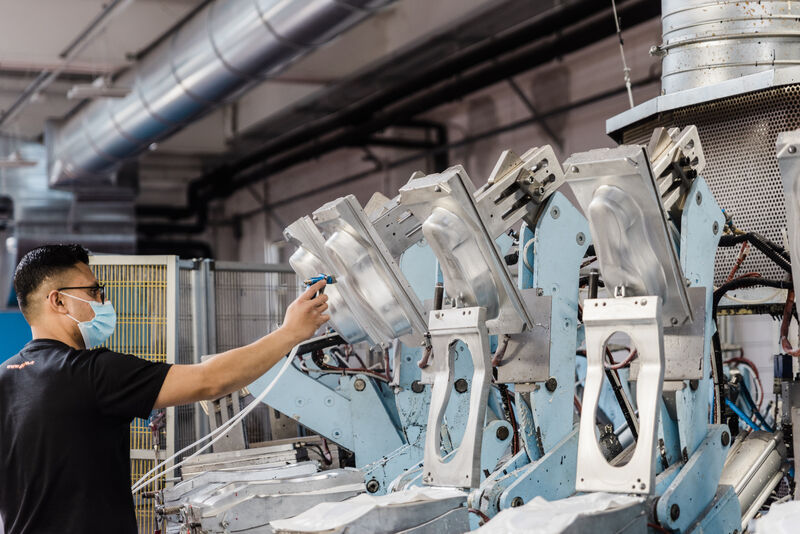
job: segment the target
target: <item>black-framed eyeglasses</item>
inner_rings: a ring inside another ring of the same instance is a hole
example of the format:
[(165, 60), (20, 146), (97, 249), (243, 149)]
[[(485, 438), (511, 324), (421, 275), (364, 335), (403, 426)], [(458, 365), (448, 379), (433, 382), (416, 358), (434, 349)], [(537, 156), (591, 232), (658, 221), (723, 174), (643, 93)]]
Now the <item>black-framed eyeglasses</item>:
[(79, 286), (63, 287), (56, 289), (59, 291), (77, 289), (81, 289), (86, 290), (89, 295), (94, 299), (95, 299), (99, 296), (101, 304), (105, 304), (105, 287), (103, 283), (99, 283), (91, 286)]

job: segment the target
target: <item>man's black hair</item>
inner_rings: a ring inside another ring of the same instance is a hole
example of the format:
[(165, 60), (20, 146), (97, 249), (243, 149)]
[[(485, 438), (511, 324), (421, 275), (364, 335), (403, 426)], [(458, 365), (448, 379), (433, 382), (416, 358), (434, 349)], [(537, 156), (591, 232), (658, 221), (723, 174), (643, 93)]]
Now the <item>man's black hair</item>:
[(88, 251), (82, 246), (78, 244), (61, 244), (57, 245), (46, 245), (33, 249), (24, 256), (16, 267), (14, 275), (14, 287), (20, 308), (24, 313), (28, 305), (28, 298), (31, 293), (35, 292), (46, 279), (59, 275), (80, 263), (89, 264)]

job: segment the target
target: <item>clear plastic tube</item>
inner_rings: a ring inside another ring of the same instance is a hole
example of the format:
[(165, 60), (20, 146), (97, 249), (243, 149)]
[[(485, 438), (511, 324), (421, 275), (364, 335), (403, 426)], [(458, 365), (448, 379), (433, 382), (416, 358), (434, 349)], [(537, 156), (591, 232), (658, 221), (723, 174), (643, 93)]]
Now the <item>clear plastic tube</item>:
[[(132, 493), (136, 493), (153, 481), (173, 471), (190, 459), (198, 455), (223, 437), (227, 430), (237, 424), (248, 414), (258, 406), (262, 399), (266, 396), (292, 363), (300, 346), (305, 343), (301, 343), (293, 348), (278, 373), (269, 385), (243, 410), (218, 428), (177, 452), (157, 465), (138, 480), (132, 487)], [(215, 438), (178, 463), (158, 473), (161, 468), (181, 454), (211, 438)]]

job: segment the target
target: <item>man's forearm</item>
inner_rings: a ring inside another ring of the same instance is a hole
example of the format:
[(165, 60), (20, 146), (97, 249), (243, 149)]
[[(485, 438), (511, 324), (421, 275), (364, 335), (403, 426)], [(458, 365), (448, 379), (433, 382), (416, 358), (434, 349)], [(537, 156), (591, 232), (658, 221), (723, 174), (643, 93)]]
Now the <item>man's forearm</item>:
[(203, 363), (205, 377), (210, 386), (214, 396), (219, 397), (246, 386), (264, 374), (297, 344), (302, 341), (283, 329), (279, 329), (248, 345), (221, 353)]

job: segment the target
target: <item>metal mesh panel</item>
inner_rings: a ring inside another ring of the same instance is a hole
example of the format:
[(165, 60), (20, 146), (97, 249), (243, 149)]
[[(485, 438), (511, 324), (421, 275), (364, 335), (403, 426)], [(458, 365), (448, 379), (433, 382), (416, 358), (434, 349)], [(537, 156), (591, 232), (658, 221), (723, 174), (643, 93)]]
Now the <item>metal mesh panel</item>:
[[(194, 364), (193, 354), (194, 348), (194, 338), (192, 326), (192, 270), (186, 269), (181, 269), (179, 275), (179, 283), (180, 287), (178, 309), (178, 349), (176, 363), (181, 364)], [(195, 417), (196, 403), (175, 407), (176, 429), (175, 443), (176, 450), (180, 450), (196, 440)], [(194, 453), (195, 447), (178, 456), (176, 463), (180, 462), (184, 457)], [(180, 476), (180, 467), (176, 471), (175, 476)]]
[[(175, 290), (168, 282), (168, 268), (166, 264), (103, 264), (92, 263), (91, 267), (98, 280), (106, 286), (107, 297), (114, 305), (117, 315), (116, 329), (105, 345), (108, 349), (124, 354), (130, 354), (153, 362), (166, 362), (170, 360), (167, 308), (170, 290)], [(146, 458), (153, 453), (153, 438), (146, 419), (135, 418), (130, 427), (131, 469), (131, 483), (135, 482), (146, 472), (154, 466), (154, 460)], [(144, 499), (140, 494), (135, 497), (136, 514), (140, 534), (151, 534), (156, 530), (153, 499)], [(162, 452), (168, 442), (165, 430), (160, 437)], [(163, 479), (155, 482), (149, 489), (163, 488)]]
[[(800, 85), (790, 85), (732, 97), (663, 113), (655, 118), (633, 126), (623, 133), (623, 143), (644, 143), (648, 141), (653, 129), (658, 126), (682, 127), (693, 124), (697, 126), (706, 160), (706, 166), (703, 175), (720, 206), (733, 216), (735, 224), (742, 229), (757, 232), (778, 243), (783, 243), (782, 232), (786, 225), (785, 203), (775, 151), (777, 133), (800, 128)], [(740, 272), (757, 272), (768, 278), (783, 280), (785, 273), (761, 253), (751, 253), (741, 267)], [(718, 249), (716, 260), (715, 285), (723, 283), (739, 252), (737, 247)]]
[[(216, 270), (214, 274), (215, 290), (216, 340), (218, 353), (253, 342), (276, 328), (282, 320), (287, 306), (298, 296), (301, 287), (295, 273), (269, 273), (265, 272)], [(246, 438), (249, 443), (265, 441), (271, 439), (269, 428), (269, 408), (265, 404), (253, 410), (244, 421)], [(242, 400), (246, 404), (252, 400), (252, 395)]]

